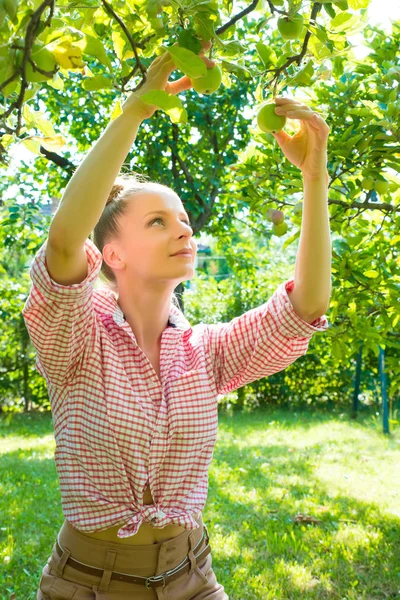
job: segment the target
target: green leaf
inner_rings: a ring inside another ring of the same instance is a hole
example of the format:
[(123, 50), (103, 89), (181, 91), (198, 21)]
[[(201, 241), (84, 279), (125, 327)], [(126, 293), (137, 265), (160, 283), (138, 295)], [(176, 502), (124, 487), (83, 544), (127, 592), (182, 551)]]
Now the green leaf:
[(312, 77), (314, 73), (314, 68), (311, 60), (309, 60), (305, 67), (298, 72), (294, 77), (288, 78), (286, 80), (288, 85), (309, 85)]
[(39, 142), (35, 139), (26, 139), (21, 142), (23, 143), (25, 147), (35, 154), (39, 155), (41, 154), (40, 149), (41, 143)]
[(114, 120), (123, 112), (120, 100), (118, 100), (115, 105), (111, 113), (110, 118), (111, 121)]
[(6, 148), (15, 141), (14, 135), (8, 134), (3, 134), (0, 138), (0, 143)]
[(57, 72), (51, 81), (50, 79), (47, 83), (49, 85), (55, 89), (62, 91), (64, 90), (64, 81)]
[(80, 47), (83, 53), (98, 58), (98, 60), (110, 70), (111, 70), (112, 66), (111, 62), (109, 58), (106, 53), (105, 49), (102, 43), (98, 38), (85, 34), (85, 37), (77, 42), (74, 43), (74, 45)]
[(191, 78), (195, 78), (207, 75), (207, 68), (203, 60), (192, 51), (178, 46), (174, 46), (168, 47), (162, 46), (162, 49), (169, 52), (175, 65), (179, 69), (186, 75)]
[(225, 60), (221, 60), (221, 66), (227, 71), (237, 76), (241, 80), (247, 80), (252, 78), (252, 74), (249, 70), (238, 63), (234, 63), (230, 61)]
[(140, 96), (140, 99), (147, 104), (154, 105), (160, 108), (169, 115), (173, 123), (187, 123), (187, 113), (180, 99), (174, 95), (161, 90), (152, 90)]
[(156, 17), (161, 9), (161, 1), (159, 0), (147, 0), (145, 7), (145, 11), (146, 11), (149, 18), (153, 18)]
[(52, 137), (56, 135), (52, 125), (44, 116), (43, 112), (32, 110), (28, 104), (24, 104), (22, 113), (26, 123), (26, 128), (37, 128), (41, 131), (47, 136)]
[(36, 136), (32, 139), (39, 141), (42, 146), (49, 151), (56, 152), (60, 150), (64, 146), (66, 142), (65, 138), (61, 135), (50, 136), (42, 137)]
[(323, 7), (324, 9), (331, 18), (334, 18), (336, 15), (336, 13), (331, 3), (327, 3), (323, 5)]
[(188, 49), (198, 55), (202, 47), (201, 43), (194, 29), (192, 27), (187, 29), (183, 30), (179, 33), (178, 38), (178, 43), (179, 47)]
[(282, 248), (283, 250), (290, 245), (297, 239), (299, 238), (301, 232), (299, 228), (291, 237), (285, 240), (282, 246)]
[(239, 41), (233, 40), (234, 41), (229, 41), (225, 43), (224, 42), (223, 48), (222, 48), (218, 51), (224, 56), (232, 57), (237, 56), (243, 54), (246, 50), (246, 49)]
[(351, 28), (354, 25), (359, 22), (360, 15), (354, 15), (350, 13), (344, 12), (340, 12), (335, 18), (331, 20), (330, 28), (333, 30), (337, 30), (344, 31)]
[(348, 0), (349, 6), (354, 10), (358, 10), (362, 8), (367, 8), (369, 5), (371, 0)]
[(5, 8), (8, 15), (13, 23), (17, 23), (16, 17), (18, 9), (18, 1), (16, 0), (4, 0), (3, 3), (4, 8)]
[(366, 277), (371, 278), (375, 278), (379, 277), (379, 273), (377, 271), (373, 270), (368, 270), (363, 273)]
[(270, 58), (272, 53), (271, 49), (267, 47), (264, 43), (260, 42), (256, 43), (256, 48), (259, 55), (265, 67), (268, 67), (271, 63), (271, 62)]
[(113, 83), (110, 78), (102, 74), (92, 77), (88, 78), (83, 81), (82, 86), (85, 89), (89, 91), (95, 91), (101, 89), (113, 87)]
[(117, 56), (120, 61), (125, 60), (129, 58), (134, 58), (135, 56), (131, 46), (124, 32), (112, 31), (112, 35), (111, 35), (115, 52)]

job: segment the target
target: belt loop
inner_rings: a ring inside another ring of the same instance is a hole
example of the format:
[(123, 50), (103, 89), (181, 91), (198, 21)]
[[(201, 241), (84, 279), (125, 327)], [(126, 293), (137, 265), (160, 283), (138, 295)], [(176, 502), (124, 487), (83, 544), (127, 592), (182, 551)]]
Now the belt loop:
[(195, 546), (194, 537), (194, 530), (188, 535), (189, 547), (188, 555), (190, 562), (191, 566), (190, 567), (189, 574), (191, 574), (195, 568), (197, 563), (193, 551), (193, 547)]
[(104, 569), (100, 584), (98, 588), (98, 592), (107, 592), (108, 590), (113, 568), (115, 561), (117, 553), (113, 550), (107, 549), (106, 559), (105, 562)]
[(64, 571), (65, 565), (71, 554), (71, 552), (66, 546), (63, 550), (62, 555), (59, 562), (58, 563), (56, 569), (56, 575), (61, 578), (63, 577), (63, 573)]

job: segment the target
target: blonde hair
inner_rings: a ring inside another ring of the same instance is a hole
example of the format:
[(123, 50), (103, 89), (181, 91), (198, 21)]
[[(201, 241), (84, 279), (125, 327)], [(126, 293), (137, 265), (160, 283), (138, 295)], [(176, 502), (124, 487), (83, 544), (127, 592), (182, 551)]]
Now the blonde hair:
[[(94, 228), (92, 235), (92, 241), (102, 254), (104, 246), (112, 240), (120, 236), (120, 218), (127, 213), (132, 197), (135, 193), (146, 191), (150, 191), (154, 192), (155, 187), (159, 186), (168, 189), (172, 189), (160, 183), (151, 181), (146, 176), (137, 173), (127, 175), (125, 174), (119, 175), (114, 182), (99, 220)], [(116, 292), (118, 291), (117, 280), (113, 271), (103, 259), (99, 277), (106, 286)], [(175, 293), (172, 293), (172, 302), (180, 309), (179, 303)]]

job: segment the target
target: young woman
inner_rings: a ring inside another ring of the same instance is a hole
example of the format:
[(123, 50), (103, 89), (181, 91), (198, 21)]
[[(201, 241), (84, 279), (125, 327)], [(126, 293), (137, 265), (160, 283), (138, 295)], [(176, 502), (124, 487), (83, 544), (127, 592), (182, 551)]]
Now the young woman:
[[(146, 83), (129, 97), (120, 116), (110, 123), (71, 179), (51, 224), (47, 240), (35, 256), (30, 272), (33, 285), (22, 313), (37, 354), (36, 366), (47, 382), (52, 411), (56, 443), (55, 457), (65, 519), (43, 571), (36, 600), (203, 600), (226, 600), (228, 596), (214, 574), (207, 529), (201, 517), (208, 491), (208, 469), (216, 440), (218, 420), (217, 397), (285, 368), (306, 352), (311, 335), (328, 327), (325, 316), (308, 323), (296, 314), (287, 293), (294, 279), (282, 283), (268, 302), (227, 323), (190, 326), (176, 303), (173, 292), (178, 283), (193, 277), (197, 247), (184, 205), (174, 191), (160, 184), (118, 175), (122, 164), (136, 136), (140, 123), (154, 114), (156, 107), (146, 105), (139, 97), (149, 89), (163, 89), (174, 94), (191, 88), (189, 77), (167, 82), (175, 66), (167, 53), (157, 58), (148, 70)], [(203, 55), (210, 44), (205, 43), (200, 54), (208, 67), (215, 64)], [(94, 288), (100, 271), (108, 286)]]

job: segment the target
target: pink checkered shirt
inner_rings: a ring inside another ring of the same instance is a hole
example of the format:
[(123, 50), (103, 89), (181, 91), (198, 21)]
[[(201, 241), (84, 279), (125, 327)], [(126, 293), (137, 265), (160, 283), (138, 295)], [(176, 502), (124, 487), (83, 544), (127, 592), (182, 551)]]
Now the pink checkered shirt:
[[(287, 293), (294, 285), (293, 277), (281, 284), (267, 302), (225, 323), (191, 325), (176, 305), (171, 305), (169, 323), (162, 335), (160, 360), (161, 382), (138, 343), (118, 304), (116, 294), (108, 288), (94, 286), (102, 264), (102, 254), (89, 238), (85, 242), (89, 274), (81, 283), (64, 286), (51, 280), (45, 261), (46, 241), (35, 256), (29, 272), (33, 283), (22, 313), (32, 342), (36, 351), (36, 367), (46, 380), (52, 412), (56, 444), (55, 459), (59, 479), (63, 514), (81, 532), (92, 532), (121, 524), (117, 537), (125, 538), (136, 534), (142, 522), (149, 522), (157, 529), (173, 523), (192, 530), (199, 526), (194, 518), (205, 506), (208, 490), (208, 469), (212, 460), (218, 426), (218, 398), (249, 383), (283, 370), (306, 352), (313, 333), (327, 330), (328, 322), (324, 315), (310, 324), (300, 318), (294, 310)], [(143, 493), (149, 481), (154, 504), (143, 505)]]

